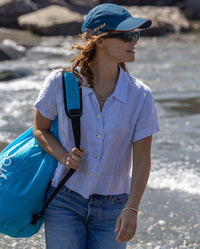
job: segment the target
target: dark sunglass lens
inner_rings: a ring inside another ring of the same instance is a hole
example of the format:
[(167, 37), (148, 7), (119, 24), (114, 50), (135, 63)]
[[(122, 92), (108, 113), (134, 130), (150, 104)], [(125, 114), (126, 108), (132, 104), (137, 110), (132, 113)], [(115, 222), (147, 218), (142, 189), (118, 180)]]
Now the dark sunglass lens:
[(140, 35), (138, 31), (130, 32), (132, 31), (128, 31), (123, 33), (123, 38), (126, 42), (130, 42), (132, 39), (133, 37), (137, 42), (138, 40)]
[(136, 31), (134, 33), (133, 31), (133, 36), (136, 41), (140, 40), (139, 39), (140, 34), (138, 33), (140, 32)]
[(132, 33), (130, 32), (124, 32), (123, 34), (123, 38), (126, 42), (130, 42), (132, 38)]
[(129, 31), (124, 31), (126, 32), (113, 33), (109, 33), (103, 37), (106, 38), (123, 38), (124, 41), (129, 42), (132, 40), (133, 37), (137, 42), (140, 36), (139, 31), (133, 31), (135, 32)]

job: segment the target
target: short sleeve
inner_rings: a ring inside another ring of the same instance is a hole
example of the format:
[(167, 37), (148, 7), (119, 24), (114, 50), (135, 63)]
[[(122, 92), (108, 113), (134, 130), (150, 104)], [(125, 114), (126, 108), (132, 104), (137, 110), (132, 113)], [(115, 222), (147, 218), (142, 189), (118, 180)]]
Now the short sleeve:
[(152, 135), (156, 132), (159, 131), (159, 127), (158, 122), (157, 112), (155, 104), (151, 91), (149, 90), (145, 96), (142, 107), (139, 113), (136, 123), (133, 136), (133, 142), (135, 142), (144, 138)]
[(57, 72), (55, 71), (51, 73), (50, 73), (45, 80), (40, 91), (37, 99), (34, 105), (39, 111), (43, 116), (51, 120), (54, 120), (56, 117), (58, 112), (57, 109), (57, 103), (56, 99), (58, 88), (57, 79), (56, 81), (57, 76)]

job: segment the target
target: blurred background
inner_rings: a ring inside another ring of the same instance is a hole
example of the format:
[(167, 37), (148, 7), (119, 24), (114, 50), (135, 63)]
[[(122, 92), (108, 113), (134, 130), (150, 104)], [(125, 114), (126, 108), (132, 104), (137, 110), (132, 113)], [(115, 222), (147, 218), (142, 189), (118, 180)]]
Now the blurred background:
[[(102, 3), (113, 3), (122, 5), (134, 16), (152, 19), (153, 23), (151, 28), (141, 32), (141, 38), (136, 47), (136, 62), (128, 64), (129, 72), (151, 87), (156, 103), (161, 131), (154, 135), (152, 149), (152, 168), (148, 186), (143, 198), (138, 218), (138, 230), (136, 235), (128, 244), (128, 249), (139, 249), (200, 248), (200, 94), (200, 0), (130, 0), (122, 1), (88, 0), (0, 0), (0, 146), (0, 150), (32, 125), (34, 112), (33, 104), (36, 99), (42, 83), (50, 71), (58, 67), (70, 67), (71, 56), (75, 53), (66, 51), (77, 41), (76, 35), (80, 30), (84, 17), (91, 8)], [(25, 249), (44, 249), (44, 234), (42, 229), (39, 234), (29, 239), (12, 239), (6, 236), (0, 235), (0, 249)]]

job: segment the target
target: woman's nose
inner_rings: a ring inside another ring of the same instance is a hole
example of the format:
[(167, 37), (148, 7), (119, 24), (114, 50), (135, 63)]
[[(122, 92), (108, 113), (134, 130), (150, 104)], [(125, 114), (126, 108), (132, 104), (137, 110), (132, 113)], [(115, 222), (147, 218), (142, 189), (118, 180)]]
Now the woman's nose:
[(130, 42), (131, 43), (135, 45), (137, 44), (137, 42), (135, 38), (133, 36)]

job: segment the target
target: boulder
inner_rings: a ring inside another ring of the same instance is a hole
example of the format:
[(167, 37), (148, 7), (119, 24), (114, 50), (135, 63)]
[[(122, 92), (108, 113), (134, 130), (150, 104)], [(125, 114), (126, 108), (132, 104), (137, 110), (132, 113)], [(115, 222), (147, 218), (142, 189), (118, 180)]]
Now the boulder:
[(8, 60), (12, 60), (20, 58), (24, 56), (25, 56), (25, 52), (22, 50), (17, 48), (17, 44), (16, 47), (12, 45), (5, 45), (2, 43), (0, 43), (0, 61)]
[(102, 4), (107, 3), (111, 3), (115, 4), (122, 5), (126, 4), (126, 6), (134, 6), (132, 5), (138, 6), (142, 6), (152, 4), (150, 5), (155, 5), (158, 0), (150, 0), (152, 1), (146, 0), (125, 0), (127, 1), (121, 0), (99, 0), (99, 3)]
[(0, 26), (3, 27), (18, 27), (18, 25), (17, 18), (22, 15), (30, 12), (34, 10), (35, 10), (34, 4), (30, 1), (26, 0), (14, 0), (16, 1), (8, 0), (1, 0), (0, 3)]
[(200, 1), (198, 0), (185, 0), (182, 4), (182, 2), (178, 5), (184, 12), (185, 16), (187, 16), (187, 18), (192, 19), (200, 20)]
[(131, 7), (129, 6), (125, 6), (126, 9), (135, 17), (145, 18), (153, 20), (152, 21), (152, 27), (148, 29), (141, 32), (145, 35), (161, 35), (170, 32), (176, 32), (187, 31), (191, 29), (190, 23), (185, 17), (182, 12), (178, 7), (161, 7), (151, 6), (139, 7), (135, 6)]
[(59, 5), (63, 7), (69, 8), (71, 10), (79, 13), (84, 15), (88, 13), (88, 11), (94, 7), (95, 6), (99, 4), (99, 0), (63, 0), (32, 0), (37, 7), (39, 9), (47, 7), (51, 5)]
[(8, 28), (0, 28), (0, 42), (1, 42), (6, 39), (14, 40), (19, 45), (27, 47), (37, 46), (39, 45), (41, 41), (41, 37), (36, 35), (29, 31), (24, 30), (20, 30)]
[(72, 11), (65, 7), (62, 7), (57, 5), (53, 5), (48, 7), (47, 7), (29, 14), (24, 15), (19, 17), (18, 19), (19, 25), (23, 28), (29, 29), (30, 30), (34, 33), (41, 35), (49, 36), (62, 35), (72, 35), (78, 33), (80, 33), (81, 27), (83, 20), (83, 16), (78, 13)]
[(22, 69), (10, 70), (11, 69), (7, 70), (0, 71), (0, 82), (3, 81), (7, 81), (20, 78), (25, 77), (31, 74), (31, 72), (29, 71), (26, 70), (28, 69)]

